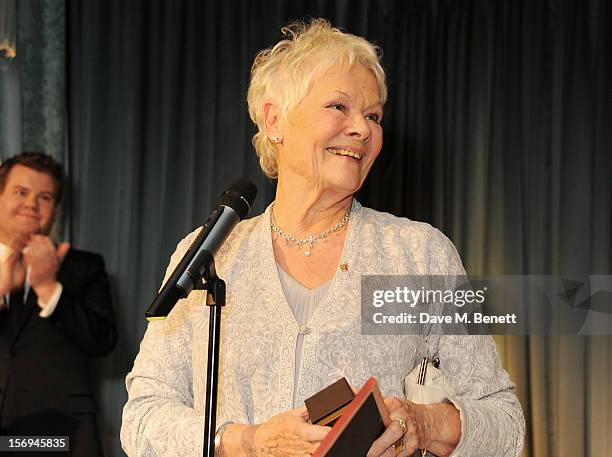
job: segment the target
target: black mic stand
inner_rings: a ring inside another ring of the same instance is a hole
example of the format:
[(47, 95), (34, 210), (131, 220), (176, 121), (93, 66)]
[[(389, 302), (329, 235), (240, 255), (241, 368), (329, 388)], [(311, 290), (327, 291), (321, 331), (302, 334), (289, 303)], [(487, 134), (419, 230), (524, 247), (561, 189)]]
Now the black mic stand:
[(216, 425), (216, 415), (218, 384), (221, 316), (222, 307), (225, 306), (226, 292), (225, 282), (216, 275), (214, 259), (206, 250), (199, 255), (210, 255), (210, 261), (204, 262), (207, 266), (201, 276), (192, 274), (188, 271), (195, 285), (194, 289), (207, 291), (207, 298), (206, 305), (210, 307), (207, 372), (206, 399), (204, 431), (204, 440), (203, 457), (214, 457)]

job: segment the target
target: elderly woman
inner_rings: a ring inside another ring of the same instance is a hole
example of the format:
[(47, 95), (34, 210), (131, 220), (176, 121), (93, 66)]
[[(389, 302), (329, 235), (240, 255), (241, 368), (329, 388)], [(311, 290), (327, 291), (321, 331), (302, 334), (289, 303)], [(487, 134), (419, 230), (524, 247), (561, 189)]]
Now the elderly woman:
[[(384, 73), (375, 48), (364, 39), (334, 29), (324, 20), (314, 20), (309, 24), (295, 24), (284, 29), (288, 38), (259, 53), (254, 62), (248, 97), (249, 111), (259, 130), (253, 141), (264, 172), (279, 181), (275, 200), (262, 215), (238, 224), (216, 257), (217, 272), (227, 283), (228, 294), (222, 327), (217, 432), (219, 456), (305, 456), (313, 453), (330, 428), (309, 424), (302, 401), (344, 375), (353, 386), (360, 386), (371, 376), (377, 377), (393, 422), (371, 448), (368, 456), (408, 456), (417, 449), (427, 449), (435, 455), (492, 456), (518, 455), (522, 446), (524, 419), (512, 383), (502, 366), (491, 336), (367, 336), (360, 333), (360, 276), (367, 274), (465, 274), (452, 242), (431, 226), (361, 207), (354, 197), (380, 152), (383, 138), (381, 123), (387, 92)], [(127, 377), (128, 401), (124, 410), (121, 439), (129, 456), (194, 456), (202, 454), (208, 311), (202, 292), (195, 291), (177, 305), (165, 321), (150, 323), (132, 371)], [(403, 399), (402, 382), (425, 355), (440, 357), (440, 368), (457, 393), (442, 404), (418, 405)], [(196, 231), (180, 243), (167, 269), (170, 273), (195, 238)]]

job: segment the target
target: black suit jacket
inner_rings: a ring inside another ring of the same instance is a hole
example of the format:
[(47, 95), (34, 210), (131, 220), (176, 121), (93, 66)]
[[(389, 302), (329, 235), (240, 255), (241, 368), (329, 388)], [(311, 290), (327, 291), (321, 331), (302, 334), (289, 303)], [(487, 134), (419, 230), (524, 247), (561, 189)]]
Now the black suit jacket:
[(70, 249), (60, 268), (57, 279), (64, 287), (54, 313), (49, 318), (39, 318), (36, 293), (30, 291), (16, 327), (11, 332), (10, 310), (0, 311), (0, 386), (1, 426), (3, 435), (70, 435), (72, 455), (96, 456), (101, 454), (95, 419), (96, 407), (89, 379), (89, 358), (93, 356), (104, 356), (116, 346), (117, 338), (108, 279), (105, 271), (103, 258), (97, 254)]

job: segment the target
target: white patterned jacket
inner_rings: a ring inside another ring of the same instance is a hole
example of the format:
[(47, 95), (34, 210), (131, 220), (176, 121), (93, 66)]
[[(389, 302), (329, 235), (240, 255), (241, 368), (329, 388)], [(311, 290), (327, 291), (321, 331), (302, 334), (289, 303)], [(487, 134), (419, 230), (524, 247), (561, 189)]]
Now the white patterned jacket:
[[(360, 333), (360, 275), (365, 274), (466, 274), (454, 246), (442, 233), (428, 225), (364, 208), (354, 199), (341, 264), (348, 264), (348, 271), (337, 270), (327, 293), (312, 317), (304, 341), (297, 397), (305, 399), (344, 375), (353, 386), (361, 386), (371, 375), (376, 377), (384, 395), (402, 397), (402, 382), (425, 354), (437, 354), (441, 360), (440, 368), (459, 394), (449, 399), (460, 411), (462, 436), (453, 456), (514, 456), (519, 454), (523, 444), (524, 418), (510, 378), (503, 368), (493, 339), (489, 336), (444, 336), (432, 339), (421, 336), (365, 336)], [(299, 329), (287, 303), (279, 280), (272, 247), (269, 207), (263, 215), (239, 223), (216, 256), (217, 272), (227, 283), (227, 305), (223, 311), (217, 425), (229, 420), (238, 423), (261, 423), (276, 414), (292, 409), (295, 344)], [(174, 308), (166, 320), (150, 322), (133, 367), (126, 380), (129, 399), (124, 409), (121, 436), (123, 448), (129, 456), (202, 456), (208, 328), (208, 312), (202, 292), (194, 291)], [(172, 257), (166, 278), (178, 263), (196, 235), (196, 231), (181, 241)]]

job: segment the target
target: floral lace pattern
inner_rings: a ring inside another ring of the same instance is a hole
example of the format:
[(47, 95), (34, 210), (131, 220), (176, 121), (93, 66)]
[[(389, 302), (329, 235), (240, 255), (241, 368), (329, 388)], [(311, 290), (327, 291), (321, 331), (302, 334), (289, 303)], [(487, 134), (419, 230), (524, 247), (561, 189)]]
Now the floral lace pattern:
[[(402, 381), (424, 354), (438, 355), (442, 361), (440, 368), (459, 395), (449, 399), (460, 411), (462, 426), (461, 439), (453, 456), (502, 456), (519, 455), (523, 443), (524, 419), (509, 376), (503, 369), (493, 339), (489, 336), (446, 336), (434, 337), (407, 335), (377, 336), (360, 335), (360, 278), (362, 274), (465, 274), (453, 244), (442, 233), (428, 225), (363, 208), (354, 200), (341, 263), (348, 263), (348, 271), (337, 270), (327, 293), (311, 318), (304, 340), (297, 397), (303, 400), (344, 375), (353, 386), (360, 386), (371, 376), (376, 376), (384, 395), (402, 397)], [(283, 293), (274, 259), (270, 229), (270, 208), (264, 214), (239, 224), (216, 256), (217, 273), (227, 282), (227, 307), (223, 310), (217, 424), (229, 420), (239, 423), (261, 423), (274, 415), (291, 409), (294, 393), (295, 344), (299, 329)], [(123, 447), (129, 456), (202, 456), (208, 325), (208, 312), (202, 292), (192, 292), (188, 298), (179, 302), (165, 321), (150, 322), (132, 371), (126, 381), (129, 398), (124, 410), (121, 437)], [(182, 257), (198, 231), (183, 239), (172, 257), (167, 276)]]

